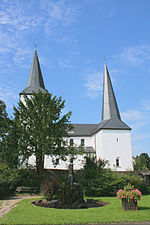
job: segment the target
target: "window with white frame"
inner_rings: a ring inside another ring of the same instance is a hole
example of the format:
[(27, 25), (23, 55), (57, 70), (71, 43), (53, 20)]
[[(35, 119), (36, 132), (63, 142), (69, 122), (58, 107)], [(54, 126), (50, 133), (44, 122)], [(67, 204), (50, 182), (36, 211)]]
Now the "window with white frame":
[(120, 158), (118, 156), (116, 159), (116, 167), (119, 167), (120, 165)]
[(85, 146), (85, 140), (83, 139), (81, 139), (81, 146)]
[(72, 139), (70, 139), (70, 146), (73, 146), (74, 142), (74, 140)]

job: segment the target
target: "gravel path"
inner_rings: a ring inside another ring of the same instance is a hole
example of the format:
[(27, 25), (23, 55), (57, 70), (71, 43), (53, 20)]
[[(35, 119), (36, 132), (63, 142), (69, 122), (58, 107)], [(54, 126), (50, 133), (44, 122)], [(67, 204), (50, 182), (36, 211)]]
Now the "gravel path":
[(17, 195), (12, 197), (11, 197), (5, 200), (2, 200), (2, 202), (3, 202), (1, 207), (0, 208), (0, 218), (7, 213), (13, 208), (14, 208), (18, 205), (17, 203), (22, 200), (24, 199), (37, 198), (42, 196), (36, 195), (38, 196), (34, 195)]

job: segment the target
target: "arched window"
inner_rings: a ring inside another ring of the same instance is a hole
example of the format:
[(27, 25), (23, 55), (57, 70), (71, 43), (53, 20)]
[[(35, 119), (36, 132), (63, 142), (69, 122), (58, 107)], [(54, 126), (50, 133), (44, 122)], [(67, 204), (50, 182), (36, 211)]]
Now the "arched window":
[(61, 141), (58, 141), (58, 147), (61, 147)]
[(85, 140), (83, 139), (81, 139), (81, 146), (85, 146)]
[(119, 167), (120, 165), (120, 161), (118, 157), (116, 159), (116, 167)]
[(73, 139), (70, 139), (70, 146), (73, 146), (74, 142)]

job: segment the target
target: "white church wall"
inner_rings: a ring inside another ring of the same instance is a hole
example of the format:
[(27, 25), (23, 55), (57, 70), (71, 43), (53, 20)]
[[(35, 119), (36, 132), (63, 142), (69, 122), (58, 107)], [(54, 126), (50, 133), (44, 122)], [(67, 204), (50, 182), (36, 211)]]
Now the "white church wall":
[(85, 136), (83, 137), (73, 137), (67, 138), (68, 142), (70, 139), (73, 139), (74, 143), (74, 145), (78, 147), (81, 146), (81, 140), (84, 139), (85, 147), (93, 147), (94, 149), (94, 136), (90, 136), (86, 137)]
[[(114, 130), (102, 129), (97, 135), (97, 140), (96, 153), (99, 158), (102, 158), (109, 161), (109, 167), (113, 170), (120, 171), (124, 171), (133, 170), (132, 157), (131, 142), (131, 138), (130, 131), (128, 130)], [(118, 160), (119, 166), (116, 165), (116, 160)]]
[(94, 135), (95, 143), (96, 156), (97, 160), (99, 159), (103, 159), (104, 158), (103, 153), (103, 149), (102, 142), (103, 144), (102, 139), (102, 134), (103, 133), (99, 132)]
[[(64, 170), (68, 169), (68, 166), (70, 162), (70, 158), (68, 156), (66, 161), (60, 160), (59, 161), (58, 165), (54, 165), (52, 159), (52, 157), (48, 155), (45, 155), (44, 164), (44, 168), (47, 169), (60, 169)], [(83, 147), (93, 147), (95, 150), (94, 140), (94, 136), (90, 136), (92, 137), (75, 137), (65, 138), (65, 140), (68, 140), (68, 145), (70, 139), (73, 139), (74, 143), (75, 146), (77, 147), (81, 146), (81, 139), (84, 139), (85, 141), (85, 146)], [(82, 169), (84, 165), (85, 159), (86, 154), (82, 154), (84, 155), (77, 155), (74, 160), (74, 169), (77, 170)], [(35, 166), (35, 161), (36, 163), (35, 156), (33, 155), (29, 158), (28, 162), (30, 165)]]
[[(55, 165), (54, 164), (52, 160), (52, 157), (48, 155), (45, 155), (44, 162), (44, 169), (52, 169), (67, 170), (68, 168), (68, 166), (70, 162), (70, 157), (68, 156), (66, 161), (60, 160), (59, 158), (58, 163), (59, 164)], [(74, 170), (78, 170), (83, 168), (85, 160), (85, 158), (83, 158), (87, 155), (85, 154), (81, 155), (77, 155), (76, 160), (75, 158), (73, 162), (74, 168)], [(30, 156), (32, 157), (29, 157), (28, 163), (33, 166), (37, 165), (36, 164), (36, 159), (34, 155)], [(55, 160), (58, 158), (53, 159)]]
[[(24, 95), (20, 95), (20, 101), (26, 106)], [(32, 95), (28, 95), (28, 98), (31, 99)]]

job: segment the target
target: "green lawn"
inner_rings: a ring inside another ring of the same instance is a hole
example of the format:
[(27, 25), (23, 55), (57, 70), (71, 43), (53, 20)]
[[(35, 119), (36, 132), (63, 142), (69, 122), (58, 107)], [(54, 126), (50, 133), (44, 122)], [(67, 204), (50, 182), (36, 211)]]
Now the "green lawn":
[(106, 202), (110, 202), (110, 204), (104, 207), (85, 209), (65, 209), (67, 210), (61, 209), (52, 209), (48, 208), (36, 207), (30, 204), (29, 203), (33, 200), (23, 200), (19, 202), (19, 206), (13, 209), (6, 215), (0, 219), (0, 224), (77, 224), (100, 223), (120, 222), (139, 221), (139, 222), (146, 221), (150, 221), (150, 195), (144, 197), (139, 203), (139, 211), (123, 211), (121, 207), (121, 200), (119, 200), (114, 197), (105, 197), (95, 198)]
[(3, 202), (4, 201), (0, 200), (0, 210), (1, 208)]

